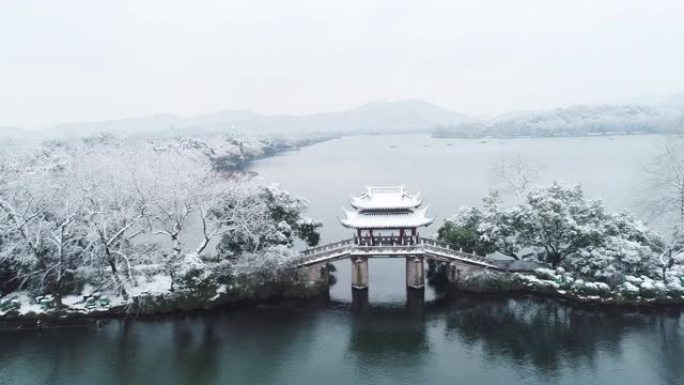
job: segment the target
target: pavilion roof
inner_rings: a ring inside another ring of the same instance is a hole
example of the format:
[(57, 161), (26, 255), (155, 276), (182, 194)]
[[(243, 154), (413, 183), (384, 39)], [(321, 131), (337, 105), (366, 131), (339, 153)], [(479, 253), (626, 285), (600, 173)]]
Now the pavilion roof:
[(351, 206), (359, 210), (391, 210), (395, 209), (402, 210), (407, 210), (417, 208), (422, 204), (422, 200), (419, 198), (419, 194), (411, 194), (406, 191), (404, 185), (399, 186), (381, 187), (368, 187), (364, 193), (358, 196), (353, 196), (350, 202)]
[(339, 219), (342, 225), (349, 228), (368, 229), (388, 229), (411, 228), (415, 228), (429, 225), (434, 221), (434, 217), (426, 217), (427, 208), (413, 211), (409, 211), (398, 213), (381, 213), (363, 212), (344, 210), (347, 217)]

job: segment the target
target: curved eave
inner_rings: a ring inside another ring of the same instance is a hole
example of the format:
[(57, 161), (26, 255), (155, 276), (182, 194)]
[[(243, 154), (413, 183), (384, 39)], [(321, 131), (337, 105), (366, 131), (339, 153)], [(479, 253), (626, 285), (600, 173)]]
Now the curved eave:
[(398, 205), (378, 205), (368, 204), (364, 203), (350, 202), (350, 205), (354, 208), (359, 210), (372, 211), (395, 210), (408, 210), (415, 209), (421, 206), (422, 200), (417, 202), (413, 202), (408, 204)]
[(434, 222), (435, 216), (430, 218), (425, 218), (421, 221), (417, 221), (416, 223), (408, 223), (400, 225), (394, 224), (380, 224), (358, 223), (354, 221), (347, 218), (337, 218), (343, 226), (347, 228), (360, 229), (399, 229), (403, 228), (408, 229), (413, 228), (424, 227), (428, 226)]
[(403, 202), (399, 203), (395, 203), (383, 204), (379, 202), (372, 202), (365, 199), (352, 198), (350, 201), (350, 204), (353, 208), (361, 210), (404, 210), (413, 209), (417, 208), (422, 205), (423, 201), (422, 199), (415, 199), (407, 200)]

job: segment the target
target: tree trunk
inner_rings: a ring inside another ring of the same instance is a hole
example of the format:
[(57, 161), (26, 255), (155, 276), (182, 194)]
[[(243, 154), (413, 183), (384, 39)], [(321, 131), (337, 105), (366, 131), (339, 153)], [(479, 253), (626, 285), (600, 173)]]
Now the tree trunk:
[(548, 254), (547, 260), (552, 264), (550, 265), (554, 268), (557, 268), (560, 263), (561, 259), (561, 257), (560, 253), (556, 252), (551, 252), (553, 253)]
[(108, 249), (106, 249), (107, 261), (109, 265), (113, 275), (114, 279), (123, 298), (126, 302), (129, 299), (128, 294), (118, 273), (118, 269), (117, 269), (115, 260)]
[(199, 246), (196, 250), (196, 254), (199, 256), (203, 251), (205, 249), (209, 242), (209, 238), (205, 235), (205, 236)]
[(55, 283), (48, 284), (48, 290), (53, 297), (55, 305), (55, 307), (59, 309), (63, 307), (61, 288), (61, 283), (59, 282), (53, 282)]

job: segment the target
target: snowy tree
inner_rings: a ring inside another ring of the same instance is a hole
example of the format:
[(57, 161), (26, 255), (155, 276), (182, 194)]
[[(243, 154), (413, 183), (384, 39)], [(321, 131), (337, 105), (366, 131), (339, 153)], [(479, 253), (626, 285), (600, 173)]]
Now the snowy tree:
[[(46, 209), (46, 203), (42, 197), (37, 197), (22, 184), (19, 178), (14, 178), (19, 168), (11, 168), (9, 160), (5, 157), (1, 176), (3, 180), (0, 184), (0, 263), (5, 274), (14, 281), (11, 286), (22, 286), (31, 272), (36, 260), (41, 259), (42, 242), (44, 238), (39, 224)], [(4, 283), (9, 286), (9, 282)]]
[(0, 208), (7, 222), (3, 230), (5, 243), (0, 258), (14, 265), (20, 281), (20, 285), (51, 293), (59, 307), (63, 295), (74, 282), (76, 270), (85, 254), (88, 246), (85, 240), (85, 229), (83, 225), (82, 203), (68, 181), (60, 176), (56, 176), (52, 184), (44, 185), (35, 182), (47, 175), (43, 174), (32, 177), (26, 176), (22, 179), (6, 184), (0, 195)]
[(642, 200), (654, 218), (661, 220), (664, 224), (673, 226), (671, 234), (659, 257), (662, 276), (665, 277), (667, 271), (676, 265), (684, 262), (680, 256), (684, 249), (684, 139), (680, 136), (668, 136), (663, 144), (659, 153), (647, 166), (647, 188), (644, 193)]
[(188, 156), (175, 148), (158, 148), (152, 153), (141, 153), (130, 171), (140, 204), (145, 208), (145, 217), (149, 222), (152, 233), (166, 239), (169, 247), (158, 256), (173, 280), (176, 271), (182, 263), (185, 256), (204, 249), (203, 245), (211, 235), (207, 222), (202, 227), (205, 236), (196, 247), (188, 246), (183, 243), (183, 235), (191, 231), (193, 215), (199, 215), (202, 221), (208, 220), (205, 205), (215, 201), (213, 194), (220, 190), (217, 185), (228, 184), (211, 170), (208, 163)]
[(525, 157), (520, 154), (508, 157), (503, 156), (496, 162), (492, 168), (492, 175), (497, 184), (501, 185), (505, 191), (512, 193), (516, 197), (517, 201), (522, 201), (525, 195), (539, 179), (541, 170), (541, 166), (532, 160)]
[[(86, 238), (90, 244), (90, 253), (94, 265), (102, 264), (108, 268), (113, 281), (113, 289), (127, 299), (126, 282), (132, 280), (132, 266), (139, 262), (133, 259), (135, 248), (134, 240), (149, 231), (149, 217), (147, 213), (148, 207), (136, 192), (125, 166), (129, 154), (125, 151), (109, 151), (104, 161), (96, 161), (95, 157), (102, 159), (103, 152), (100, 148), (96, 153), (80, 154), (78, 164), (74, 166), (74, 182), (79, 184), (83, 198), (87, 233)], [(122, 265), (126, 273), (122, 274)]]
[(600, 236), (597, 243), (589, 247), (582, 248), (565, 261), (564, 267), (572, 271), (576, 271), (585, 276), (615, 284), (621, 282), (626, 275), (642, 276), (641, 275), (654, 277), (658, 272), (659, 261), (657, 257), (662, 247), (662, 241), (658, 235), (650, 231), (644, 224), (627, 214), (606, 214), (601, 223)]
[[(644, 224), (625, 213), (609, 213), (601, 200), (586, 200), (580, 186), (566, 187), (554, 182), (550, 186), (537, 188), (526, 195), (523, 201), (509, 208), (502, 207), (499, 195), (495, 192), (484, 198), (482, 210), (464, 207), (440, 228), (440, 237), (459, 236), (466, 231), (469, 236), (477, 235), (480, 242), (493, 247), (496, 251), (514, 258), (534, 259), (554, 267), (562, 267), (585, 276), (614, 283), (619, 282), (627, 274), (654, 276), (658, 270), (659, 262), (657, 256), (663, 249), (664, 244), (661, 238), (649, 230)], [(466, 241), (475, 242), (466, 237)]]
[(568, 189), (555, 181), (549, 187), (537, 189), (527, 195), (526, 203), (522, 206), (523, 216), (525, 220), (524, 225), (521, 229), (521, 238), (524, 245), (536, 248), (538, 258), (554, 267), (558, 266), (568, 256), (579, 250), (595, 246), (600, 243), (602, 234), (601, 222), (605, 219), (605, 210), (602, 200), (585, 200), (581, 186), (577, 185)]
[(482, 220), (478, 229), (481, 235), (481, 240), (494, 244), (495, 248), (501, 253), (515, 259), (521, 259), (520, 253), (526, 246), (523, 238), (529, 230), (529, 223), (526, 216), (528, 213), (519, 206), (515, 206), (509, 210), (506, 210), (501, 207), (501, 200), (500, 195), (496, 192), (491, 192), (488, 196), (483, 199), (483, 207)]
[[(59, 307), (65, 294), (79, 293), (85, 284), (127, 299), (133, 288), (165, 273), (170, 277), (170, 290), (174, 284), (232, 275), (231, 261), (217, 261), (209, 255), (216, 249), (209, 247), (212, 243), (225, 243), (227, 239), (241, 247), (253, 262), (261, 254), (271, 260), (282, 253), (283, 261), (292, 261), (283, 250), (292, 246), (294, 238), (304, 239), (311, 245), (318, 241), (320, 223), (305, 217), (306, 201), (274, 187), (240, 178), (240, 174), (217, 169), (212, 162), (213, 155), (235, 153), (236, 141), (195, 139), (178, 139), (151, 141), (128, 141), (103, 135), (83, 140), (53, 141), (18, 155), (5, 150), (0, 155), (0, 281), (0, 292), (25, 289), (37, 294), (51, 293)], [(249, 159), (274, 149), (278, 141), (240, 140), (239, 152)]]
[(253, 252), (277, 245), (291, 246), (296, 238), (304, 240), (311, 246), (317, 244), (320, 237), (317, 231), (321, 224), (302, 215), (308, 205), (304, 199), (290, 194), (272, 185), (267, 186), (253, 186), (242, 191), (242, 193), (227, 197), (217, 215), (232, 224), (232, 229), (223, 235), (218, 247), (219, 254), (225, 257), (234, 257), (246, 252)]
[(479, 229), (482, 222), (482, 213), (476, 208), (468, 206), (460, 207), (458, 213), (446, 220), (438, 230), (437, 236), (439, 240), (456, 245), (463, 248), (468, 251), (475, 251), (477, 254), (484, 255), (488, 254), (496, 250), (494, 243), (483, 237), (483, 232)]
[(644, 200), (655, 217), (663, 217), (668, 221), (672, 222), (679, 228), (684, 228), (684, 140), (680, 137), (668, 137), (659, 153), (647, 167), (648, 188), (644, 196)]

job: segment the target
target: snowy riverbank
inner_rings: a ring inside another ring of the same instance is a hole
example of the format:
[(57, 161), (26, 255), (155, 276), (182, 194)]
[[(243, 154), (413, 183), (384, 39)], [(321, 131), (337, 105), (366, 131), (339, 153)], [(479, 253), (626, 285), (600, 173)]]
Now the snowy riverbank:
[(215, 308), (297, 300), (304, 300), (308, 301), (327, 298), (328, 285), (323, 282), (311, 282), (290, 277), (265, 281), (246, 275), (236, 277), (230, 285), (221, 284), (217, 285), (207, 284), (192, 289), (168, 290), (170, 279), (165, 276), (156, 276), (147, 283), (136, 288), (127, 299), (117, 296), (112, 297), (96, 291), (86, 292), (94, 288), (86, 288), (81, 295), (70, 295), (62, 298), (62, 308), (56, 308), (50, 296), (33, 296), (28, 292), (17, 292), (5, 299), (0, 310), (0, 328), (48, 327), (97, 322), (102, 319), (119, 318), (129, 318), (207, 310)]
[(630, 305), (645, 306), (668, 305), (684, 305), (684, 282), (681, 278), (671, 277), (666, 283), (661, 280), (655, 280), (646, 276), (626, 276), (624, 283), (617, 287), (611, 287), (603, 282), (586, 281), (575, 277), (570, 273), (561, 268), (556, 269), (540, 268), (531, 272), (523, 273), (502, 273), (486, 271), (468, 276), (454, 283), (450, 289), (471, 293), (482, 293), (506, 295), (508, 293), (526, 293), (535, 295), (557, 297), (583, 303), (590, 303), (610, 305)]

